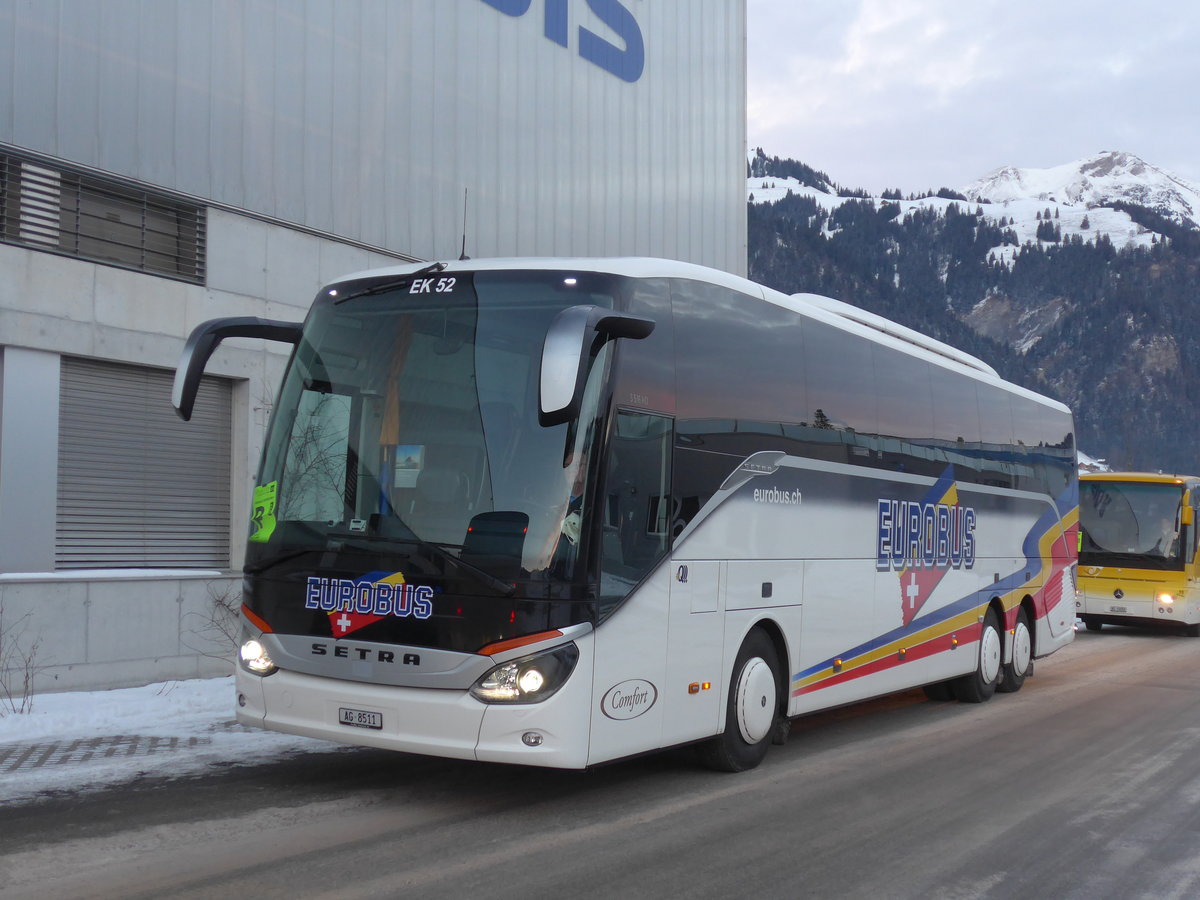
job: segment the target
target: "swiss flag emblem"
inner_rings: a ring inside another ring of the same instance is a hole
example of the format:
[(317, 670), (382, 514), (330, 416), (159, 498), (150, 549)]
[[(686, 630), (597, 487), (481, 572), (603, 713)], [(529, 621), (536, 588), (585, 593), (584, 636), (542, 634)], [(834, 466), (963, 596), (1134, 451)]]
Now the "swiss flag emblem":
[(330, 619), (332, 633), (335, 638), (344, 636), (355, 631), (386, 617), (372, 613), (366, 614), (338, 610), (328, 614)]
[(910, 624), (945, 575), (947, 569), (905, 569), (900, 574), (902, 613), (902, 621), (905, 626)]

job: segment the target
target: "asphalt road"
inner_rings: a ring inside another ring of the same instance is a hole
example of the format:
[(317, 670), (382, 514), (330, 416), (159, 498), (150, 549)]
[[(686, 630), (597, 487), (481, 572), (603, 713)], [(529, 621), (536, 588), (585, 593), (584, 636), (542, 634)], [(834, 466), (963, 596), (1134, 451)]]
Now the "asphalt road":
[(0, 897), (220, 897), (603, 898), (1002, 898), (1072, 900), (1200, 898), (1200, 641), (1172, 634), (1107, 628), (1100, 634), (1080, 633), (1073, 646), (1042, 662), (1021, 691), (980, 705), (930, 702), (919, 690), (797, 721), (786, 746), (772, 748), (761, 768), (737, 775), (711, 774), (682, 750), (578, 773), (471, 764), (357, 749), (302, 756), (255, 768), (232, 768), (200, 778), (152, 781), (0, 811)]

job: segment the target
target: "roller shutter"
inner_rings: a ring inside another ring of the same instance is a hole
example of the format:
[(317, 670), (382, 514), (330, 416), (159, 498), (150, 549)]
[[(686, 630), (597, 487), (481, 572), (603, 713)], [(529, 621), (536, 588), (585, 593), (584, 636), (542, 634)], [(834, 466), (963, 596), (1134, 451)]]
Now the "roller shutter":
[(230, 521), (231, 381), (204, 378), (190, 423), (179, 420), (170, 403), (173, 372), (65, 357), (62, 363), (56, 540), (56, 568), (228, 568), (230, 564)]

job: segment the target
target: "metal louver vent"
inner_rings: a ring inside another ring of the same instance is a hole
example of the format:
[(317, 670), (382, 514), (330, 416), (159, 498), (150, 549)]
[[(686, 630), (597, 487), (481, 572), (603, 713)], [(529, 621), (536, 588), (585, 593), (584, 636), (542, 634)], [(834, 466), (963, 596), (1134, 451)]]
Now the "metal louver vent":
[(11, 151), (0, 153), (0, 241), (203, 285), (205, 278), (205, 208), (132, 184), (21, 157)]

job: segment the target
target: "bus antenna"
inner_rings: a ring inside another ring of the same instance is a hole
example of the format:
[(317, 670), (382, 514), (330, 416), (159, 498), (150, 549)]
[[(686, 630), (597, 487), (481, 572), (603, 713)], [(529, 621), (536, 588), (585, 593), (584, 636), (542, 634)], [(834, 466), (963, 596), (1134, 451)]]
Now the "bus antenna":
[(462, 241), (462, 246), (459, 260), (468, 260), (471, 258), (466, 254), (467, 206), (467, 197), (468, 189), (464, 187), (464, 209), (463, 218)]

